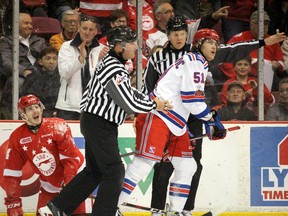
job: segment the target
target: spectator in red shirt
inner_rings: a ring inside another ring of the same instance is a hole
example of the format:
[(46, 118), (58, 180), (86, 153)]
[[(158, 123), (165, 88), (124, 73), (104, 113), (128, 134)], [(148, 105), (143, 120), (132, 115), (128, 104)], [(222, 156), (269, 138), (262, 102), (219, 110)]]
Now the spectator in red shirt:
[[(223, 104), (227, 104), (227, 99), (226, 97), (229, 84), (236, 81), (240, 83), (243, 87), (245, 90), (246, 98), (245, 103), (246, 101), (246, 105), (250, 107), (253, 111), (255, 107), (257, 107), (258, 86), (258, 82), (257, 79), (248, 76), (248, 75), (251, 71), (251, 59), (248, 55), (247, 57), (239, 60), (233, 63), (236, 76), (233, 77), (225, 82), (221, 93), (221, 100)], [(264, 100), (266, 107), (272, 106), (275, 100), (273, 96), (265, 84), (264, 85)]]
[[(274, 74), (279, 75), (283, 73), (284, 69), (283, 56), (279, 42), (272, 45), (268, 45), (264, 47), (264, 82), (267, 86), (271, 92), (273, 80)], [(258, 10), (252, 13), (250, 20), (250, 30), (242, 32), (236, 35), (229, 40), (228, 44), (239, 42), (248, 41), (254, 40), (258, 38)], [(250, 53), (250, 57), (252, 58), (252, 67), (250, 75), (251, 75), (257, 78), (257, 73), (258, 69), (257, 66), (258, 50), (255, 50)], [(235, 76), (235, 72), (233, 68), (232, 64), (227, 63), (220, 65), (220, 70), (227, 76), (225, 77), (231, 78)], [(264, 10), (264, 38), (269, 37), (268, 32), (268, 28), (270, 20), (268, 15)]]

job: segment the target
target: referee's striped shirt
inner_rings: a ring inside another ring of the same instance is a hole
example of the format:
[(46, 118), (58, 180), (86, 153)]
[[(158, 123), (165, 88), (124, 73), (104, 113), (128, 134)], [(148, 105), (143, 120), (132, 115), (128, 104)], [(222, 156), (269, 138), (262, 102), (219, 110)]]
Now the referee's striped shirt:
[(123, 123), (127, 114), (136, 113), (144, 113), (156, 108), (156, 103), (145, 95), (131, 86), (128, 71), (124, 68), (125, 60), (116, 55), (112, 50), (97, 65), (93, 76), (88, 83), (87, 88), (83, 95), (80, 107), (82, 111), (94, 114), (102, 117), (109, 121), (119, 125)]
[(150, 57), (147, 65), (144, 71), (144, 85), (142, 86), (142, 90), (145, 94), (149, 93), (154, 89), (157, 82), (159, 78), (169, 66), (176, 62), (176, 61), (186, 53), (190, 51), (191, 47), (191, 45), (190, 44), (186, 44), (183, 48), (178, 50), (177, 49), (173, 49), (172, 50), (171, 45), (169, 41), (166, 46), (161, 50), (157, 52), (156, 52)]

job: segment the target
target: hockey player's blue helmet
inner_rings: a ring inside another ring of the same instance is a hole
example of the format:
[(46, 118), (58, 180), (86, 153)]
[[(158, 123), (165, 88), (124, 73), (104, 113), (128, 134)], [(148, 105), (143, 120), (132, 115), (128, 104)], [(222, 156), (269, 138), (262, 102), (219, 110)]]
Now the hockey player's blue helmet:
[(131, 28), (127, 26), (117, 26), (110, 29), (110, 30), (107, 37), (108, 42), (110, 47), (114, 47), (117, 42), (121, 42), (128, 43), (134, 42), (136, 39), (136, 32)]

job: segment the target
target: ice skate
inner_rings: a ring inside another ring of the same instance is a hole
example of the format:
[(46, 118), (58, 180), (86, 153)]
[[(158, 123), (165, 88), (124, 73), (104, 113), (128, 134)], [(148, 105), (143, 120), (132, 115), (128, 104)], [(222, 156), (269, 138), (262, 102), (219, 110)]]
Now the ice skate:
[(120, 210), (119, 211), (119, 207), (116, 212), (115, 216), (124, 216), (124, 214), (122, 214)]
[(163, 214), (161, 213), (156, 213), (154, 212), (150, 215), (153, 216), (163, 216)]
[(39, 208), (39, 214), (42, 216), (51, 216), (52, 214), (52, 213), (48, 207), (47, 206), (43, 206), (45, 207)]
[[(67, 216), (64, 212), (57, 207), (51, 202), (48, 202), (47, 205), (47, 207), (50, 211), (50, 215), (57, 216)], [(42, 215), (45, 216), (49, 216), (47, 215)]]
[(192, 215), (191, 211), (185, 210), (184, 210), (181, 212), (182, 216), (192, 216)]

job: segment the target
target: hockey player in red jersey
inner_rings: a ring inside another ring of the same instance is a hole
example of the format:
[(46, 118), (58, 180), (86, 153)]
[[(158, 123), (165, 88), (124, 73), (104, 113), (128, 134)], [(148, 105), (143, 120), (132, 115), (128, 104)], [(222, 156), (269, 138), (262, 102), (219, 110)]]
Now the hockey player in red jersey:
[[(42, 114), (44, 106), (36, 96), (30, 94), (20, 98), (18, 104), (18, 110), (21, 117), (26, 123), (20, 126), (13, 131), (9, 139), (9, 146), (7, 151), (3, 175), (5, 184), (4, 188), (6, 192), (5, 203), (7, 207), (7, 216), (19, 216), (23, 214), (20, 186), (22, 175), (22, 169), (26, 162), (30, 164), (33, 170), (39, 177), (41, 184), (37, 207), (37, 215), (39, 215), (39, 208), (44, 207), (48, 201), (58, 194), (63, 186), (65, 186), (77, 173), (83, 164), (84, 158), (82, 154), (74, 143), (70, 128), (64, 120), (57, 118), (42, 118)], [(83, 202), (75, 212), (75, 214), (85, 214), (85, 206)]]

